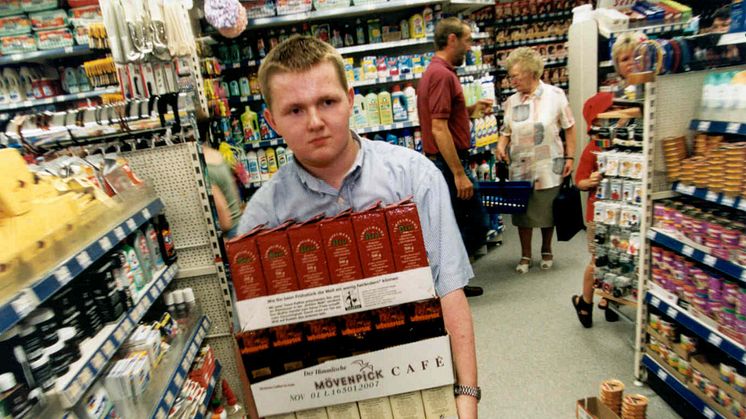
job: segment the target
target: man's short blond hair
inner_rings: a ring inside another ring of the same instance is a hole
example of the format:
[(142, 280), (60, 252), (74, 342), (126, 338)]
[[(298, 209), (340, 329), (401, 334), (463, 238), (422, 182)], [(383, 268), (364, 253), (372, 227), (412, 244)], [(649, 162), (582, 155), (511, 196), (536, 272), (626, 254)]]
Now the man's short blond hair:
[(261, 63), (258, 74), (261, 92), (267, 105), (271, 108), (271, 96), (269, 83), (272, 76), (277, 74), (290, 72), (295, 73), (307, 71), (319, 64), (325, 62), (331, 63), (334, 67), (341, 85), (345, 91), (349, 90), (345, 73), (343, 60), (341, 54), (329, 44), (311, 36), (305, 36), (295, 35), (273, 48)]
[(536, 79), (540, 79), (543, 73), (544, 67), (544, 61), (541, 55), (534, 49), (527, 47), (521, 47), (512, 51), (507, 57), (505, 67), (509, 71), (517, 64), (519, 64), (523, 70), (531, 73)]

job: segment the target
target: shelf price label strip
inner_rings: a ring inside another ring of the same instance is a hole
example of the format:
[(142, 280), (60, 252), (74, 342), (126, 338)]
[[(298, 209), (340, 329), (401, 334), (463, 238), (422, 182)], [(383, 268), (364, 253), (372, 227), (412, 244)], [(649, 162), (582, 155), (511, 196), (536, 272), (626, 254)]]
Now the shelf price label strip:
[(172, 375), (168, 385), (165, 390), (156, 408), (153, 413), (153, 418), (157, 418), (166, 417), (180, 391), (186, 376), (188, 375), (189, 368), (194, 360), (211, 324), (209, 317), (203, 315), (199, 323), (195, 328), (183, 354), (184, 358)]
[(123, 223), (67, 260), (50, 274), (39, 280), (28, 288), (20, 291), (17, 295), (8, 302), (0, 306), (0, 335), (12, 327), (31, 311), (61, 289), (64, 286), (103, 256), (117, 243), (147, 221), (150, 217), (145, 218), (145, 214), (157, 214), (165, 207), (160, 199), (156, 199), (143, 209)]
[(222, 367), (220, 363), (216, 359), (214, 370), (206, 391), (204, 397), (203, 401), (200, 406), (199, 410), (196, 415), (194, 419), (204, 419), (204, 417), (217, 384), (217, 382), (220, 378)]
[(721, 415), (708, 406), (706, 402), (702, 400), (695, 394), (689, 390), (685, 384), (680, 382), (677, 378), (670, 374), (652, 358), (647, 355), (643, 355), (643, 363), (648, 370), (673, 390), (699, 412), (709, 419), (725, 419)]
[(675, 182), (672, 187), (675, 192), (691, 196), (721, 205), (743, 211), (746, 211), (746, 199), (739, 197), (731, 197), (727, 196), (722, 193), (717, 193), (704, 188), (697, 188), (693, 186), (683, 184), (680, 182)]
[(92, 353), (90, 358), (83, 366), (80, 373), (71, 380), (62, 390), (65, 403), (73, 406), (80, 397), (93, 383), (100, 373), (106, 366), (142, 318), (144, 314), (161, 294), (153, 295), (153, 290), (164, 289), (174, 279), (179, 267), (175, 264), (169, 267), (155, 280), (149, 286), (149, 292), (146, 288), (140, 301), (118, 322), (109, 335), (98, 349)]
[(690, 130), (712, 133), (729, 134), (735, 134), (746, 135), (746, 123), (722, 121), (698, 120), (691, 120), (690, 126)]
[(700, 250), (694, 249), (667, 234), (650, 229), (648, 232), (648, 237), (651, 241), (664, 246), (676, 252), (687, 256), (697, 261), (713, 268), (731, 277), (740, 281), (742, 286), (746, 287), (746, 268), (740, 266), (725, 260), (719, 259)]
[(685, 328), (696, 334), (701, 338), (729, 355), (742, 364), (746, 365), (746, 349), (729, 338), (722, 335), (697, 319), (683, 309), (677, 306), (669, 304), (664, 297), (655, 295), (655, 291), (649, 291), (646, 295), (645, 301), (654, 306)]

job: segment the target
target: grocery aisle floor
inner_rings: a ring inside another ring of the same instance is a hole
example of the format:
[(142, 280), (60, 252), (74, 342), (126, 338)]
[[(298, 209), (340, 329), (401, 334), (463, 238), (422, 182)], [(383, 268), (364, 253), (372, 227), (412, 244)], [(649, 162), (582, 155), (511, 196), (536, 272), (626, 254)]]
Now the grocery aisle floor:
[(607, 378), (617, 378), (625, 383), (625, 392), (641, 393), (651, 398), (647, 417), (651, 419), (678, 418), (677, 414), (648, 387), (634, 387), (632, 342), (634, 335), (634, 325), (623, 320), (615, 323), (606, 322), (601, 311), (594, 309), (594, 326), (590, 329), (582, 328), (571, 305), (571, 295), (580, 293), (583, 270), (588, 260), (584, 234), (579, 234), (570, 242), (554, 243), (555, 264), (551, 271), (541, 271), (538, 267), (540, 236), (537, 230), (534, 236), (534, 267), (525, 275), (516, 274), (513, 269), (520, 256), (520, 247), (516, 231), (507, 216), (503, 246), (494, 249), (474, 263), (476, 277), (471, 283), (485, 288), (484, 296), (469, 299), (474, 316), (480, 383), (483, 393), (479, 416), (486, 419), (539, 418), (575, 418), (575, 401), (587, 396), (598, 396), (600, 383)]

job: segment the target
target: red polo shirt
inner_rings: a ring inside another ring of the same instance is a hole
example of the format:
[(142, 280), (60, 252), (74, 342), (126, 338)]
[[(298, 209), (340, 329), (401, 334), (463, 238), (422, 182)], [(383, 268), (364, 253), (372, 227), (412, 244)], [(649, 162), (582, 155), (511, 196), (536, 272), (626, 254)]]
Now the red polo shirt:
[(470, 123), (462, 87), (453, 66), (441, 58), (434, 56), (418, 85), (417, 92), (417, 100), (418, 114), (422, 131), (423, 149), (426, 154), (435, 154), (439, 153), (432, 131), (432, 119), (446, 119), (457, 151), (468, 150), (471, 144), (470, 137)]

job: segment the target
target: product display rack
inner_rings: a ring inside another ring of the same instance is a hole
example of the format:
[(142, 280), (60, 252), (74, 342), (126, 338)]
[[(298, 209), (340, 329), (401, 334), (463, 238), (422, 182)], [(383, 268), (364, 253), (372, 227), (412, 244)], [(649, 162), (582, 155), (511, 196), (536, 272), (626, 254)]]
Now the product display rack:
[(643, 355), (642, 362), (648, 371), (658, 377), (661, 381), (672, 389), (694, 409), (709, 419), (726, 419), (721, 415), (708, 406), (702, 399), (691, 390), (667, 369), (649, 355)]
[(111, 360), (117, 351), (136, 327), (145, 314), (175, 277), (179, 267), (174, 264), (154, 274), (151, 282), (147, 284), (136, 298), (134, 307), (117, 322), (106, 325), (96, 336), (83, 343), (82, 355), (80, 359), (70, 366), (70, 371), (58, 380), (56, 389), (54, 391), (60, 395), (62, 404), (66, 407), (73, 407), (92, 385)]
[(532, 46), (555, 42), (564, 42), (568, 40), (568, 38), (565, 34), (565, 36), (551, 36), (542, 38), (526, 40), (510, 41), (501, 43), (497, 43), (491, 46), (484, 47), (487, 50), (497, 50), (504, 49), (521, 47), (526, 46)]
[(183, 331), (172, 341), (169, 351), (151, 373), (151, 380), (146, 392), (134, 399), (130, 399), (114, 402), (118, 413), (124, 418), (166, 418), (178, 395), (187, 377), (192, 364), (197, 355), (211, 325), (209, 317), (202, 315), (192, 315), (187, 320), (187, 330)]
[(61, 95), (47, 98), (27, 100), (19, 102), (6, 104), (0, 104), (0, 112), (4, 112), (18, 110), (32, 107), (72, 101), (91, 98), (106, 94), (119, 92), (120, 88), (117, 86), (111, 86), (113, 87), (98, 88), (85, 92)]
[(378, 132), (385, 131), (390, 131), (396, 129), (411, 128), (420, 126), (419, 122), (413, 121), (407, 121), (403, 122), (399, 122), (392, 124), (388, 124), (370, 127), (356, 129), (357, 134), (365, 134)]
[(0, 333), (4, 333), (20, 321), (34, 309), (49, 298), (104, 255), (118, 243), (123, 240), (151, 218), (163, 210), (163, 203), (160, 199), (156, 198), (143, 207), (138, 208), (102, 236), (93, 239), (89, 245), (75, 252), (68, 258), (61, 262), (52, 270), (39, 279), (30, 280), (23, 288), (14, 293), (12, 297), (0, 306)]
[(204, 396), (203, 402), (201, 403), (198, 411), (194, 418), (195, 419), (204, 419), (211, 399), (214, 392), (218, 383), (219, 383), (222, 367), (219, 361), (216, 360), (214, 370), (207, 389)]
[(39, 60), (46, 60), (58, 58), (88, 54), (97, 51), (91, 49), (85, 45), (76, 45), (68, 47), (22, 53), (0, 56), (0, 66)]
[(677, 23), (669, 23), (638, 27), (634, 27), (621, 30), (609, 30), (602, 27), (599, 28), (599, 34), (606, 38), (610, 38), (621, 33), (628, 32), (640, 32), (646, 35), (656, 35), (660, 34), (684, 31), (686, 29), (690, 26), (690, 22), (679, 22)]

